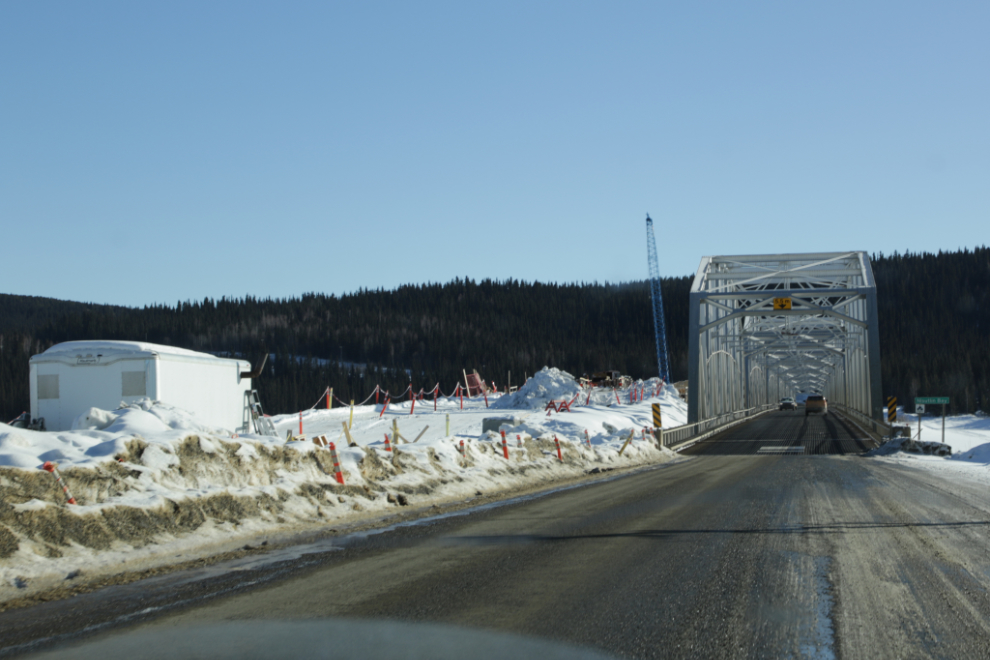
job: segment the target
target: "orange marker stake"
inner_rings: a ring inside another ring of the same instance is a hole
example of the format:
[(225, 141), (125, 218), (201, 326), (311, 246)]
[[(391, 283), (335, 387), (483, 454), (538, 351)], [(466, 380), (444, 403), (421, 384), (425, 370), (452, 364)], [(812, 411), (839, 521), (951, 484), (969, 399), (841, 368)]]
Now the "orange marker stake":
[(69, 490), (67, 486), (62, 479), (57, 469), (57, 464), (50, 462), (45, 462), (41, 468), (54, 476), (57, 483), (62, 489), (67, 498), (67, 503), (75, 505), (76, 501)]
[(335, 445), (336, 444), (330, 441), (329, 448), (331, 454), (336, 480), (340, 485), (344, 485), (344, 481), (340, 467)]
[(385, 451), (387, 452), (391, 452), (392, 450), (390, 439), (388, 434), (384, 434), (385, 436)]
[(560, 446), (559, 441), (556, 435), (554, 435), (554, 441), (555, 443), (558, 456), (560, 462), (563, 462), (561, 450)]
[(509, 455), (507, 447), (505, 430), (501, 431), (502, 445), (503, 450), (504, 458), (508, 460), (509, 459)]

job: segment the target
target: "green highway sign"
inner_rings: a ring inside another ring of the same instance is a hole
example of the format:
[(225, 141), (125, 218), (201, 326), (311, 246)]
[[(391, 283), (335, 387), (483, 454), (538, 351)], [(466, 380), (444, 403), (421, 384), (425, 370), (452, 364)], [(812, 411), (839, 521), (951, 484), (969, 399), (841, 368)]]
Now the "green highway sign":
[(915, 404), (942, 404), (946, 405), (950, 403), (949, 397), (915, 397)]

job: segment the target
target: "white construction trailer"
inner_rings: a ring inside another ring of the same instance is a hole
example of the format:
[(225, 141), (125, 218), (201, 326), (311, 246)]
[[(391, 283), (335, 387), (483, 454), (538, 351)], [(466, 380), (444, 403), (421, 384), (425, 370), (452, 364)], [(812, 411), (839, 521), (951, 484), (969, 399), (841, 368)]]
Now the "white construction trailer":
[(143, 342), (125, 341), (73, 341), (57, 344), (30, 359), (30, 410), (32, 419), (43, 419), (47, 431), (69, 430), (77, 417), (91, 408), (110, 410), (146, 397), (189, 411), (203, 424), (240, 433), (251, 432), (251, 376), (251, 364), (245, 360), (228, 359), (189, 350)]

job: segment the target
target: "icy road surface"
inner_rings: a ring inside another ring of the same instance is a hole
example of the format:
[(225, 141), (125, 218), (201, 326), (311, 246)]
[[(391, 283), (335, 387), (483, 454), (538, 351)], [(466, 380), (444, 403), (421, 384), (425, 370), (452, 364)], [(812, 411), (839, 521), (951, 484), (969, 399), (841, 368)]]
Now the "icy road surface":
[[(0, 644), (24, 650), (78, 642), (77, 634), (86, 630), (90, 641), (146, 630), (166, 631), (181, 639), (186, 626), (231, 620), (360, 619), (440, 623), (517, 633), (576, 644), (633, 658), (826, 658), (987, 657), (990, 650), (990, 502), (984, 484), (963, 474), (920, 469), (883, 459), (849, 455), (703, 455), (594, 484), (480, 510), (470, 515), (444, 516), (374, 534), (344, 536), (304, 557), (232, 570), (180, 574), (0, 614)], [(31, 641), (63, 634), (38, 647)]]
[[(240, 435), (206, 427), (187, 412), (146, 398), (113, 411), (92, 409), (78, 418), (72, 431), (37, 432), (0, 425), (0, 604), (31, 598), (63, 597), (111, 579), (233, 552), (268, 541), (279, 546), (296, 537), (438, 506), (456, 506), (480, 496), (497, 499), (554, 487), (604, 471), (633, 469), (678, 460), (672, 451), (660, 448), (645, 428), (652, 426), (651, 404), (660, 404), (667, 428), (684, 422), (686, 407), (672, 387), (661, 388), (658, 380), (620, 390), (582, 391), (571, 375), (549, 367), (535, 374), (519, 392), (505, 397), (443, 398), (375, 405), (373, 400), (353, 408), (317, 409), (272, 418), (279, 436)], [(55, 461), (77, 504), (71, 506), (51, 474), (39, 469), (45, 461)], [(343, 484), (337, 481), (331, 451), (312, 443), (316, 435), (335, 443)], [(572, 412), (547, 411), (550, 400), (573, 402)], [(492, 417), (507, 431), (504, 446), (500, 434), (483, 428)], [(343, 426), (348, 425), (354, 444), (349, 446)]]

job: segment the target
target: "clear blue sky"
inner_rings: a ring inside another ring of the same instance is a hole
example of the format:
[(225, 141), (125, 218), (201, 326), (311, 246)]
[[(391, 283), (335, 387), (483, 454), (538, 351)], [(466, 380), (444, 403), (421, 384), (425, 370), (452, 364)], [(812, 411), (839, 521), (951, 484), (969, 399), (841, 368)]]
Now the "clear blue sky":
[(0, 3), (0, 218), (3, 240), (0, 292), (130, 305), (248, 294), (284, 298), (311, 291), (335, 293), (460, 277), (554, 281), (626, 281), (646, 278), (645, 213), (656, 220), (662, 275), (692, 275), (702, 255), (861, 249), (873, 252), (952, 250), (990, 243), (990, 3), (986, 2), (466, 2), (6, 2)]

